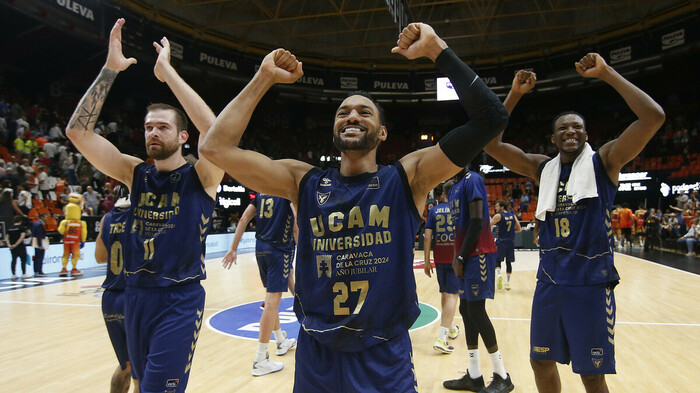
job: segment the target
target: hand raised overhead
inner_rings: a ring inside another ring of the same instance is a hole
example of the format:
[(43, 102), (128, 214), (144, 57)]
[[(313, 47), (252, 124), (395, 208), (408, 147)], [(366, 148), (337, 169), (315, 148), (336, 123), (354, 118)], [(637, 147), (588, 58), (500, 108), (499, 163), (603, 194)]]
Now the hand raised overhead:
[(125, 22), (125, 19), (121, 18), (117, 20), (110, 33), (109, 42), (109, 46), (107, 58), (105, 65), (106, 68), (119, 72), (124, 70), (132, 64), (136, 64), (137, 60), (134, 58), (125, 58), (122, 52), (122, 38), (121, 29)]
[(272, 79), (273, 83), (293, 83), (303, 75), (302, 62), (298, 61), (294, 55), (290, 52), (280, 48), (269, 53), (263, 60), (258, 73), (267, 75)]
[(576, 70), (581, 76), (586, 77), (593, 77), (600, 78), (605, 71), (607, 67), (605, 60), (597, 53), (589, 53), (582, 58), (582, 59), (575, 63)]
[(167, 38), (163, 37), (160, 41), (160, 44), (156, 42), (152, 42), (158, 54), (158, 57), (155, 64), (154, 69), (154, 73), (157, 79), (162, 82), (165, 82), (165, 75), (167, 68), (171, 67), (170, 60), (171, 49), (170, 44)]
[(519, 70), (516, 74), (514, 78), (512, 83), (511, 90), (518, 93), (523, 94), (535, 87), (536, 81), (536, 74), (533, 72), (525, 70)]
[(411, 23), (400, 33), (397, 41), (397, 45), (390, 52), (400, 54), (409, 59), (414, 59), (422, 57), (427, 57), (434, 61), (443, 49), (447, 48), (447, 44), (437, 35), (431, 26), (423, 23)]

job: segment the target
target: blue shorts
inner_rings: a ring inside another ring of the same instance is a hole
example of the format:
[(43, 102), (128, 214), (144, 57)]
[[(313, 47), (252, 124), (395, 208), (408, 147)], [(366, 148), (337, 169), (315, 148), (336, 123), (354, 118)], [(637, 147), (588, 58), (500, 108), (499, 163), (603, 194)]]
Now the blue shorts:
[(495, 288), (495, 277), (496, 253), (488, 253), (469, 257), (465, 260), (464, 273), (464, 278), (459, 281), (460, 286), (459, 288), (460, 298), (469, 301), (475, 301), (494, 298)]
[(287, 292), (288, 284), (289, 275), (294, 257), (294, 248), (258, 240), (256, 242), (256, 257), (263, 286), (267, 289), (267, 292)]
[(320, 343), (301, 328), (299, 332), (299, 342), (296, 350), (294, 393), (354, 393), (358, 392), (369, 393), (404, 393), (417, 391), (417, 382), (414, 369), (411, 343), (408, 331), (385, 342), (354, 352), (338, 351)]
[(615, 374), (614, 345), (614, 328), (616, 307), (614, 293), (609, 284), (604, 284), (593, 286), (564, 286), (538, 281), (533, 300), (531, 326), (531, 358), (537, 360), (551, 360), (564, 364), (572, 363), (572, 368), (575, 373), (585, 375)]
[(124, 310), (129, 354), (134, 377), (139, 381), (141, 393), (160, 392), (184, 392), (187, 385), (194, 350), (203, 320), (205, 293), (200, 283), (196, 281), (182, 286), (159, 288), (144, 288), (128, 287), (125, 291), (125, 305)]
[(439, 292), (442, 293), (456, 294), (459, 293), (459, 279), (456, 277), (451, 263), (435, 263), (435, 272), (439, 285)]
[(118, 360), (120, 366), (122, 370), (126, 369), (126, 364), (129, 360), (128, 355), (126, 335), (124, 320), (124, 290), (117, 290), (105, 289), (102, 296), (102, 311), (108, 334)]
[(508, 262), (515, 262), (514, 252), (515, 246), (514, 241), (509, 239), (510, 240), (504, 240), (496, 242), (498, 253), (497, 260), (497, 264), (500, 264), (504, 259)]

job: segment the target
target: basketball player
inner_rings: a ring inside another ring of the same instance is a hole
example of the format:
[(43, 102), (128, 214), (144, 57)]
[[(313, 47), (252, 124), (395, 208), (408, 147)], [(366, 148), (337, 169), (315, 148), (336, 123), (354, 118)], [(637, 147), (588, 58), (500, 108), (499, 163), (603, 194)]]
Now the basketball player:
[(515, 216), (510, 210), (510, 206), (508, 202), (501, 200), (495, 202), (494, 210), (495, 214), (490, 221), (490, 226), (497, 226), (497, 237), (496, 244), (498, 251), (496, 266), (497, 288), (502, 290), (503, 284), (503, 279), (501, 273), (501, 263), (505, 260), (506, 264), (507, 278), (505, 285), (505, 290), (511, 290), (511, 286), (510, 282), (512, 271), (512, 264), (515, 260), (514, 251), (515, 247), (514, 242), (515, 233), (522, 230), (519, 220)]
[(453, 322), (458, 299), (459, 283), (452, 268), (452, 262), (454, 258), (454, 235), (452, 221), (447, 197), (453, 184), (451, 180), (443, 184), (439, 204), (429, 210), (425, 227), (424, 246), (425, 274), (430, 278), (433, 271), (430, 255), (434, 236), (435, 244), (433, 252), (435, 263), (435, 271), (441, 295), (441, 322), (438, 336), (434, 342), (433, 349), (439, 352), (448, 354), (454, 352), (454, 347), (449, 345), (447, 341), (456, 339), (459, 333), (459, 327)]
[(275, 83), (292, 83), (303, 75), (302, 64), (288, 51), (279, 49), (267, 54), (254, 78), (220, 114), (200, 148), (201, 153), (248, 187), (292, 201), (298, 209), (299, 235), (296, 280), (295, 312), (301, 324), (295, 364), (295, 392), (415, 391), (416, 383), (408, 330), (419, 314), (413, 270), (413, 246), (428, 192), (456, 173), (505, 127), (507, 119), (504, 107), (477, 75), (456, 56), (428, 25), (414, 22), (404, 29), (392, 51), (408, 58), (428, 57), (450, 78), (470, 119), (468, 123), (450, 132), (437, 145), (410, 153), (391, 166), (377, 166), (377, 146), (388, 137), (382, 108), (365, 93), (352, 94), (341, 103), (335, 114), (333, 133), (334, 144), (341, 153), (340, 168), (319, 169), (298, 160), (272, 160), (262, 154), (237, 148), (237, 144), (261, 98)]
[(263, 312), (260, 320), (258, 345), (252, 371), (252, 376), (260, 376), (279, 371), (284, 367), (284, 363), (271, 361), (267, 350), (270, 338), (274, 332), (276, 342), (276, 355), (281, 356), (296, 345), (296, 339), (287, 337), (287, 333), (281, 329), (279, 319), (279, 306), (283, 292), (287, 291), (294, 256), (295, 242), (294, 234), (295, 218), (295, 213), (289, 201), (283, 198), (258, 193), (247, 207), (239, 220), (231, 247), (223, 259), (223, 267), (229, 269), (237, 260), (237, 249), (244, 232), (252, 219), (256, 218), (256, 257), (262, 282), (266, 290)]
[[(621, 76), (597, 54), (589, 53), (574, 65), (580, 76), (600, 79), (614, 88), (622, 97), (637, 117), (617, 138), (606, 143), (596, 152), (590, 147), (583, 117), (571, 111), (555, 116), (551, 140), (560, 154), (553, 159), (543, 155), (526, 153), (516, 146), (503, 142), (500, 135), (485, 147), (486, 152), (516, 173), (535, 179), (540, 186), (536, 217), (542, 222), (539, 235), (540, 263), (537, 274), (538, 281), (533, 300), (531, 327), (531, 363), (539, 392), (561, 392), (561, 384), (556, 363), (572, 364), (573, 372), (580, 374), (587, 393), (608, 391), (604, 375), (615, 373), (614, 342), (615, 299), (613, 290), (620, 278), (614, 265), (610, 217), (620, 168), (638, 155), (666, 119), (662, 108), (649, 96)], [(535, 85), (534, 74), (521, 70), (513, 80), (512, 88), (504, 103), (510, 113), (522, 95)]]
[[(491, 393), (511, 392), (514, 388), (512, 381), (504, 366), (498, 346), (495, 331), (485, 308), (486, 299), (494, 299), (495, 273), (497, 250), (490, 227), (488, 199), (484, 179), (476, 172), (467, 170), (464, 176), (452, 187), (448, 197), (455, 233), (455, 251), (456, 257), (453, 262), (455, 274), (460, 282), (460, 301), (459, 310), (465, 325), (465, 335), (468, 351), (468, 368), (464, 377), (454, 380), (444, 381), (443, 386), (449, 389)], [(489, 385), (485, 387), (480, 368), (478, 342), (480, 335), (488, 352), (493, 366), (493, 378)]]
[(631, 248), (633, 240), (632, 237), (632, 231), (635, 221), (635, 216), (633, 211), (629, 208), (629, 204), (626, 202), (624, 202), (619, 210), (619, 217), (621, 232), (621, 241), (620, 246), (624, 248)]
[[(100, 229), (95, 246), (95, 258), (98, 263), (108, 263), (106, 276), (102, 286), (104, 290), (102, 297), (102, 311), (109, 337), (116, 354), (119, 364), (111, 379), (111, 393), (128, 393), (132, 376), (127, 347), (126, 332), (124, 324), (124, 300), (123, 296), (126, 282), (123, 272), (124, 264), (124, 257), (130, 257), (128, 250), (130, 241), (131, 215), (129, 195), (127, 188), (120, 184), (114, 189), (114, 195), (118, 198), (113, 209), (104, 215), (100, 223)], [(134, 381), (135, 392), (138, 392), (138, 381)]]
[(615, 246), (617, 247), (621, 246), (622, 242), (622, 236), (620, 224), (620, 216), (621, 206), (615, 204), (611, 212), (611, 220), (614, 238)]
[[(182, 146), (188, 139), (187, 118), (181, 110), (166, 104), (154, 104), (148, 107), (144, 123), (147, 154), (155, 160), (155, 165), (148, 165), (138, 158), (123, 154), (108, 140), (93, 132), (95, 123), (110, 88), (118, 73), (136, 63), (136, 59), (123, 57), (121, 42), (121, 29), (125, 21), (119, 18), (110, 34), (107, 60), (98, 77), (80, 102), (67, 127), (67, 135), (80, 152), (100, 171), (130, 187), (133, 221), (130, 236), (131, 259), (126, 258), (125, 319), (132, 373), (139, 380), (141, 392), (185, 391), (197, 338), (202, 324), (205, 294), (200, 282), (207, 277), (204, 262), (206, 236), (210, 229), (216, 191), (224, 173), (204, 158), (193, 165), (187, 163), (182, 155)], [(170, 64), (170, 44), (164, 37), (159, 43), (153, 43), (159, 55), (154, 70), (155, 76), (168, 85), (191, 118), (202, 137), (216, 117), (199, 96), (180, 77)]]
[(646, 210), (643, 204), (638, 204), (638, 208), (635, 212), (635, 234), (639, 237), (639, 241), (640, 247), (644, 248), (645, 238), (645, 230), (646, 232), (645, 224)]

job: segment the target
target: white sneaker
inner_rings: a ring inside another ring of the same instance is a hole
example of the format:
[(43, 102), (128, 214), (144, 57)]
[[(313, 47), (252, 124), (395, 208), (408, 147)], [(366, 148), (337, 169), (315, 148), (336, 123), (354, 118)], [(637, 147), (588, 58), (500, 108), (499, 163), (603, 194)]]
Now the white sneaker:
[(277, 356), (281, 356), (287, 353), (289, 349), (293, 348), (296, 344), (296, 339), (292, 338), (287, 338), (287, 334), (286, 331), (282, 331), (285, 338), (285, 340), (277, 343), (277, 349), (276, 354)]
[(34, 277), (30, 274), (24, 274), (20, 277), (23, 279), (30, 279)]
[(274, 362), (269, 359), (269, 353), (266, 353), (266, 358), (262, 361), (254, 361), (252, 371), (252, 376), (260, 376), (272, 373), (277, 372), (283, 369), (284, 365), (282, 362)]
[(11, 277), (12, 282), (13, 281), (16, 281), (19, 277), (17, 275), (13, 274)]

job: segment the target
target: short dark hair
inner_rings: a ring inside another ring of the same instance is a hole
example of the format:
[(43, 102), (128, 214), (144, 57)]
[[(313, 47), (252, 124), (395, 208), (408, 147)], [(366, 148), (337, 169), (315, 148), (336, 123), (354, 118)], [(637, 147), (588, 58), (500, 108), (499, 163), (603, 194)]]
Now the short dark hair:
[(355, 90), (357, 91), (352, 91), (347, 94), (346, 98), (353, 96), (358, 95), (362, 96), (368, 99), (374, 104), (377, 109), (380, 122), (380, 125), (386, 125), (384, 109), (371, 95), (369, 92), (361, 90)]
[(501, 206), (505, 209), (508, 210), (510, 206), (510, 203), (504, 200), (497, 200), (495, 203)]
[(146, 109), (146, 114), (156, 110), (172, 110), (176, 113), (175, 119), (177, 131), (187, 130), (188, 124), (187, 116), (185, 114), (182, 110), (176, 107), (163, 103), (151, 103)]
[(21, 223), (23, 221), (23, 217), (19, 215), (15, 215), (13, 218), (13, 222), (16, 224)]
[(584, 125), (584, 130), (585, 128), (585, 118), (579, 113), (575, 111), (565, 111), (560, 113), (555, 116), (552, 122), (552, 132), (556, 131), (556, 121), (560, 118), (567, 115), (575, 115), (580, 117), (583, 121)]

